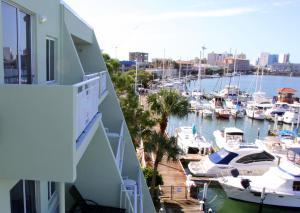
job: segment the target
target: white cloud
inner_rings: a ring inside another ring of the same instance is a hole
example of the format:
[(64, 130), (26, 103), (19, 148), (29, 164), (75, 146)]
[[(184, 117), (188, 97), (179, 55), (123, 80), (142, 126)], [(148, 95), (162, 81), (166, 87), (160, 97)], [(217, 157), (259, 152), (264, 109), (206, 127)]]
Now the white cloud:
[(292, 1), (284, 0), (286, 1), (276, 1), (271, 4), (276, 7), (280, 7), (292, 4), (294, 2)]
[(138, 16), (139, 18), (137, 19), (141, 22), (163, 21), (167, 21), (177, 19), (195, 18), (204, 17), (223, 17), (236, 16), (255, 12), (258, 10), (257, 9), (246, 7), (242, 7), (244, 8), (239, 8), (219, 9), (210, 10), (194, 11), (176, 11), (166, 12), (155, 14), (136, 14), (133, 16), (127, 16), (127, 18), (131, 18), (136, 20)]

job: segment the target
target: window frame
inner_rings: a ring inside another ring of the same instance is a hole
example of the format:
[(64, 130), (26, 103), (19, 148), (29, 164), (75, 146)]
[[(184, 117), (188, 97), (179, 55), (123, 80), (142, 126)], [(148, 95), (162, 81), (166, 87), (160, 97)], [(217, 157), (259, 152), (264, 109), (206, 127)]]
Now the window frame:
[[(56, 195), (57, 190), (56, 189), (56, 182), (50, 181), (48, 181), (47, 184), (47, 191), (48, 201), (51, 201)], [(54, 190), (52, 193), (52, 184), (54, 184)]]
[[(47, 36), (46, 39), (46, 70), (46, 80), (47, 84), (52, 84), (56, 83), (56, 62), (57, 64), (56, 55), (57, 55), (56, 50), (57, 39), (53, 37), (49, 36)], [(50, 79), (50, 73), (51, 75), (50, 68), (51, 65), (50, 60), (51, 60), (50, 53), (51, 50), (50, 45), (51, 42), (53, 42), (53, 75), (53, 79)], [(49, 67), (49, 81), (47, 77), (48, 75), (48, 69), (47, 64)], [(49, 48), (47, 53), (47, 47), (49, 41)], [(47, 57), (48, 55), (48, 59)]]
[[(31, 11), (9, 0), (1, 0), (1, 6), (3, 2), (11, 6), (16, 8), (17, 12), (17, 23), (18, 27), (20, 24), (19, 15), (20, 17), (20, 12), (22, 12), (28, 14), (30, 17), (30, 63), (30, 73), (31, 75), (30, 84), (34, 84), (35, 81), (36, 83), (36, 74), (35, 65), (36, 61), (35, 42), (36, 38), (34, 33), (36, 30), (35, 20), (36, 20), (35, 14)], [(17, 84), (15, 85), (20, 85), (22, 84), (21, 77), (21, 73), (20, 71), (21, 67), (19, 67), (18, 68), (19, 72), (19, 80)], [(17, 47), (17, 61), (18, 65), (19, 66), (20, 63), (19, 50)], [(18, 41), (19, 37), (19, 29), (17, 29), (17, 42), (20, 42)], [(3, 74), (3, 83), (5, 83), (5, 77)]]

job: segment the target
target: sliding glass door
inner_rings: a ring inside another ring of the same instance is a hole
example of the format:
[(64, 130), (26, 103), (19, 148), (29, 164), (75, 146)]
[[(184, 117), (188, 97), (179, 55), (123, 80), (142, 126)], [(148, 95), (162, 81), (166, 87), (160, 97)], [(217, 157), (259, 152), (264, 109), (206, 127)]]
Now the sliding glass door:
[(10, 191), (11, 212), (12, 213), (36, 213), (35, 191), (35, 181), (24, 180), (20, 180)]
[(19, 9), (9, 4), (2, 2), (2, 21), (3, 43), (3, 52), (4, 74), (4, 82), (10, 84), (32, 84), (31, 58), (31, 17), (27, 14)]

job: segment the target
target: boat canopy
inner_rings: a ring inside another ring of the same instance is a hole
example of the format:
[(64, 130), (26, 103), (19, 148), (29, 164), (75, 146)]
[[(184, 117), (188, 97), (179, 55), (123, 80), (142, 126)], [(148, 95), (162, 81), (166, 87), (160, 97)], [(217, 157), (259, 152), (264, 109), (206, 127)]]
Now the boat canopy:
[(279, 130), (278, 133), (279, 136), (296, 136), (296, 133), (294, 131), (288, 130)]
[(227, 150), (223, 148), (218, 151), (214, 153), (213, 153), (208, 156), (211, 161), (216, 164), (221, 164), (228, 165), (231, 161), (233, 159), (238, 156), (238, 154), (233, 152), (227, 151)]

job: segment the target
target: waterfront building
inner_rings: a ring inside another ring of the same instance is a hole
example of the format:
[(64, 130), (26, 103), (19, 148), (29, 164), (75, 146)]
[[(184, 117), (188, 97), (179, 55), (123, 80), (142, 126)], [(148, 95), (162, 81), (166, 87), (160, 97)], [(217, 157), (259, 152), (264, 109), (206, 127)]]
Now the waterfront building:
[(3, 49), (0, 58), (4, 63), (0, 68), (0, 177), (0, 213), (58, 213), (68, 212), (75, 202), (69, 190), (74, 184), (83, 198), (92, 200), (105, 207), (104, 212), (112, 212), (122, 208), (131, 213), (151, 213), (155, 212), (150, 194), (142, 173), (128, 129), (109, 75), (93, 30), (64, 3), (57, 0), (31, 1), (12, 0), (1, 1), (1, 39), (0, 43)]
[(275, 63), (270, 66), (270, 70), (273, 72), (300, 72), (300, 64), (294, 63)]
[(250, 71), (251, 69), (249, 60), (245, 59), (242, 59), (238, 58), (234, 59), (233, 57), (228, 57), (230, 58), (225, 58), (224, 61), (225, 64), (224, 67), (228, 68), (229, 71), (233, 72), (235, 66), (236, 72), (238, 72), (244, 73)]
[(273, 64), (278, 63), (278, 58), (279, 58), (278, 54), (271, 54), (266, 52), (262, 52), (260, 55), (259, 60), (259, 65), (265, 67), (269, 66)]
[(280, 54), (279, 57), (278, 63), (289, 63), (290, 61), (290, 54), (288, 53), (286, 54)]
[(148, 58), (149, 54), (144, 52), (129, 52), (129, 61), (136, 61), (140, 63), (148, 63)]
[(145, 71), (151, 74), (152, 76), (153, 74), (153, 78), (175, 78), (179, 76), (178, 74), (178, 70), (173, 68), (167, 68), (163, 70), (162, 68), (148, 68), (146, 69), (145, 70)]
[(225, 52), (226, 53), (220, 53), (222, 54), (211, 52), (213, 53), (208, 53), (207, 56), (207, 63), (210, 65), (216, 65), (221, 66), (219, 65), (224, 65), (224, 59), (229, 57), (233, 57), (233, 55), (229, 53)]
[(181, 70), (181, 74), (184, 75), (189, 74), (194, 70), (193, 67), (193, 62), (191, 61), (177, 60), (176, 62), (180, 68)]

